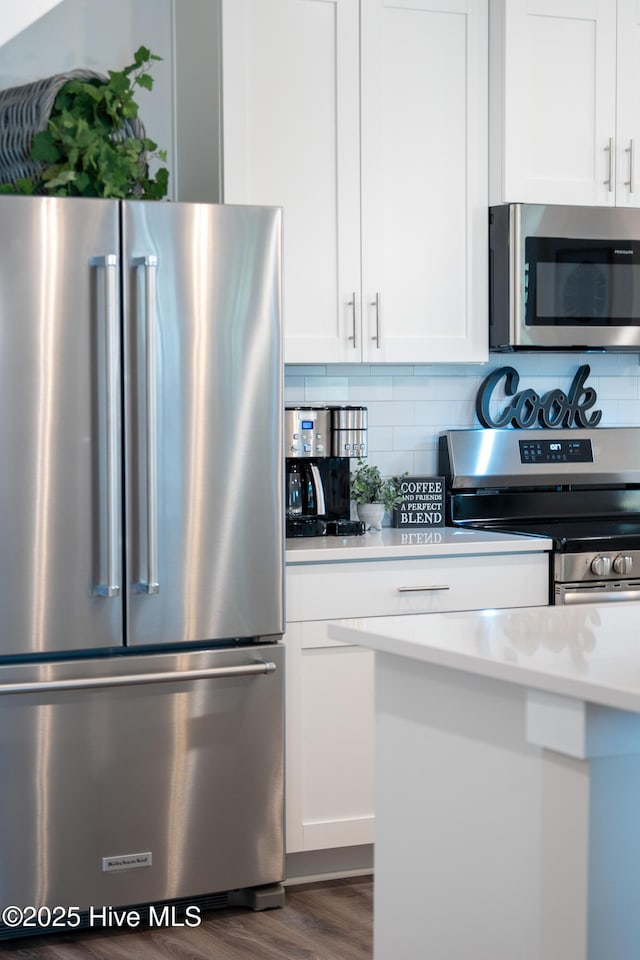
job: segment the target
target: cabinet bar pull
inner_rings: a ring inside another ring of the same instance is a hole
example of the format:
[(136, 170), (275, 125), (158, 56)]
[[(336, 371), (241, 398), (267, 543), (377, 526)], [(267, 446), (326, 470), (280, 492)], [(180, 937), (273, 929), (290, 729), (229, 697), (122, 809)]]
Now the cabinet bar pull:
[(634, 141), (632, 137), (629, 142), (629, 147), (625, 149), (625, 153), (629, 153), (629, 179), (625, 182), (625, 186), (628, 186), (630, 195), (635, 192), (634, 175)]
[(376, 325), (376, 330), (375, 335), (371, 339), (375, 340), (377, 349), (381, 349), (381, 322), (380, 299), (380, 293), (376, 291), (375, 300), (371, 302), (371, 305), (375, 307)]
[(610, 193), (614, 191), (614, 157), (615, 153), (614, 148), (614, 138), (610, 137), (607, 145), (604, 149), (609, 154), (608, 163), (608, 179), (604, 180), (604, 185), (608, 185), (608, 190)]
[(403, 587), (398, 587), (397, 590), (400, 593), (420, 592), (437, 591), (446, 591), (450, 589), (449, 585), (436, 584), (434, 585), (411, 586)]
[(354, 291), (351, 299), (347, 303), (348, 306), (352, 308), (352, 334), (347, 338), (353, 341), (353, 348), (356, 349), (357, 347), (356, 326), (356, 292)]

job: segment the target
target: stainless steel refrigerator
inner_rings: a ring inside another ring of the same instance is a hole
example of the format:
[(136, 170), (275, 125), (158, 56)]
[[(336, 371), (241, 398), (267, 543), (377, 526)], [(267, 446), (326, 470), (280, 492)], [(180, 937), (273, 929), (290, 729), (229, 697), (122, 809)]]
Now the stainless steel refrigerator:
[[(0, 831), (0, 907), (75, 908), (87, 923), (91, 907), (157, 903), (227, 903), (250, 887), (266, 893), (283, 878), (283, 594), (281, 299), (281, 212), (268, 208), (3, 196), (0, 200)], [(4, 914), (0, 936), (31, 931)]]

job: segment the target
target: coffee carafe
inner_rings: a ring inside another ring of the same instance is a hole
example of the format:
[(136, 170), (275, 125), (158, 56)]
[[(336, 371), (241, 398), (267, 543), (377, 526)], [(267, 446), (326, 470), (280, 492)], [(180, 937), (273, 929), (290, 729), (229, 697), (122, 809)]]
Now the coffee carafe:
[[(285, 491), (286, 537), (319, 536), (329, 534), (342, 535), (364, 532), (363, 524), (350, 520), (350, 457), (366, 456), (366, 408), (330, 407), (285, 407), (286, 486)], [(345, 443), (343, 432), (346, 426), (352, 431)], [(357, 435), (353, 433), (354, 423), (357, 427)]]
[(314, 518), (326, 516), (326, 508), (323, 482), (318, 465), (310, 461), (293, 459), (288, 462), (287, 473), (287, 493), (286, 510), (287, 516), (298, 517), (304, 516)]

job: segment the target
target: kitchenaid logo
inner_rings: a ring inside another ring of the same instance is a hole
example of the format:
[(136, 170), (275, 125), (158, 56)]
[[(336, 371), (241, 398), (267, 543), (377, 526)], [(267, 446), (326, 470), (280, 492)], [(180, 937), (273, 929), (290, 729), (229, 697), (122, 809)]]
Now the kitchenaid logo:
[[(483, 427), (494, 428), (515, 427), (525, 429), (539, 425), (544, 428), (575, 427), (583, 428), (596, 426), (601, 421), (602, 411), (596, 410), (586, 415), (596, 402), (597, 396), (595, 389), (583, 386), (590, 373), (590, 366), (585, 364), (579, 367), (567, 393), (559, 389), (553, 389), (542, 395), (529, 388), (518, 393), (519, 374), (513, 367), (507, 366), (497, 369), (484, 380), (479, 389), (476, 400), (476, 414)], [(498, 416), (492, 416), (490, 408), (494, 390), (503, 379), (505, 396), (512, 398)]]
[(102, 857), (102, 871), (106, 872), (144, 867), (152, 865), (152, 852), (144, 852), (135, 854), (106, 857)]

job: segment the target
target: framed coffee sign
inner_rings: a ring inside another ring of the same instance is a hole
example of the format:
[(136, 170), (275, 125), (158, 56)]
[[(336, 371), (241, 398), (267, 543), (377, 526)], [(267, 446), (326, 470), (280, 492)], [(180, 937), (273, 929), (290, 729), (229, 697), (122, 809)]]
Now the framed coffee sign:
[(394, 527), (414, 530), (444, 526), (445, 502), (445, 491), (444, 478), (440, 476), (410, 476), (401, 478), (399, 489), (402, 500), (393, 510), (393, 523)]

